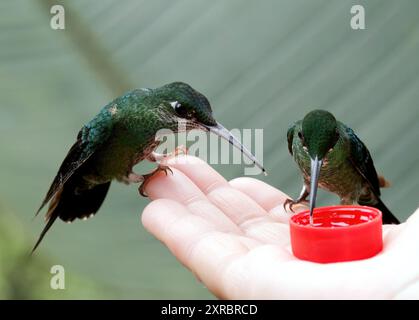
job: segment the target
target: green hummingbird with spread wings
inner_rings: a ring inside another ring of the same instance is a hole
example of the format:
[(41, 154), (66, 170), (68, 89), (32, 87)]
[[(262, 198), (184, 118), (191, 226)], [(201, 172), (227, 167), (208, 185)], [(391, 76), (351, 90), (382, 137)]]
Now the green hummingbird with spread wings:
[[(115, 180), (126, 183), (141, 183), (139, 190), (143, 196), (146, 182), (157, 172), (171, 170), (160, 163), (157, 169), (148, 174), (140, 175), (133, 172), (133, 166), (146, 159), (152, 161), (157, 161), (162, 157), (153, 151), (161, 142), (156, 140), (156, 133), (162, 129), (169, 129), (177, 133), (182, 126), (186, 131), (196, 129), (212, 132), (224, 139), (237, 148), (248, 157), (264, 172), (264, 168), (248, 150), (226, 129), (214, 119), (211, 107), (207, 98), (187, 84), (180, 82), (174, 82), (155, 89), (139, 89), (131, 91), (117, 98), (105, 106), (92, 120), (82, 127), (77, 136), (77, 140), (71, 148), (62, 163), (37, 213), (41, 211), (44, 206), (49, 203), (49, 207), (46, 216), (46, 225), (40, 235), (32, 251), (36, 249), (49, 229), (57, 218), (70, 223), (76, 218), (83, 219), (92, 216), (99, 210), (108, 192), (111, 182)], [(181, 121), (184, 125), (178, 126)]]

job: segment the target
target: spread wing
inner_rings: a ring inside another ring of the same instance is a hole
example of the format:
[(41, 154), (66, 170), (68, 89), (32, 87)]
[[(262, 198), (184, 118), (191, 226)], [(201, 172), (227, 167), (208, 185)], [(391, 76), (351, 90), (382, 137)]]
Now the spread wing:
[(113, 125), (112, 114), (109, 110), (109, 107), (105, 107), (97, 116), (79, 131), (76, 142), (72, 146), (62, 163), (41, 205), (36, 214), (37, 215), (42, 209), (52, 198), (55, 194), (61, 190), (63, 186), (70, 177), (108, 140), (112, 132)]
[(377, 173), (371, 156), (366, 146), (357, 136), (353, 131), (353, 130), (341, 124), (345, 127), (345, 131), (349, 138), (350, 142), (350, 160), (354, 166), (357, 170), (369, 184), (371, 187), (373, 192), (378, 196), (380, 196), (380, 192), (379, 181)]

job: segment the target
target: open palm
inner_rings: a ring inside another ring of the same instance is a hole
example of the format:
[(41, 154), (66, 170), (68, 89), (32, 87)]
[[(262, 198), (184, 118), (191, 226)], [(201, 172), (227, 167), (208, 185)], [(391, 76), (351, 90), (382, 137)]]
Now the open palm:
[(261, 181), (250, 178), (238, 178), (229, 182), (203, 161), (190, 155), (168, 159), (168, 164), (173, 170), (173, 174), (155, 176), (147, 185), (146, 192), (153, 201), (143, 210), (142, 221), (145, 227), (168, 247), (178, 260), (196, 275), (215, 296), (226, 299), (364, 299), (419, 298), (419, 212), (415, 213), (407, 222), (397, 226), (384, 226), (384, 250), (373, 258), (351, 262), (327, 264), (320, 264), (299, 260), (291, 254), (288, 219), (291, 215), (282, 208), (287, 197), (284, 193)]

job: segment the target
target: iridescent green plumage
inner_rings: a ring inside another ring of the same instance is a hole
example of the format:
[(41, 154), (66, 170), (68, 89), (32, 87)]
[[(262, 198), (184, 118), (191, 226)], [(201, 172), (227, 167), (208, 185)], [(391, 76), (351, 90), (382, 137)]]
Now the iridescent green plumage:
[(314, 197), (311, 201), (314, 208), (317, 182), (312, 180), (312, 167), (319, 164), (318, 186), (339, 196), (342, 204), (351, 204), (355, 203), (377, 207), (383, 212), (383, 223), (400, 223), (382, 202), (380, 198), (380, 187), (384, 186), (385, 180), (377, 175), (370, 153), (364, 144), (349, 127), (335, 119), (331, 113), (321, 110), (314, 110), (305, 116), (303, 120), (297, 122), (290, 127), (287, 133), (288, 147), (303, 175), (304, 185), (299, 198), (295, 201), (287, 201), (293, 204), (304, 201), (314, 187)]
[[(65, 221), (72, 221), (77, 218), (86, 218), (96, 213), (105, 198), (112, 180), (116, 180), (124, 182), (144, 182), (150, 175), (141, 176), (132, 172), (133, 166), (145, 159), (153, 159), (152, 153), (157, 146), (156, 133), (162, 129), (168, 129), (174, 132), (181, 130), (189, 130), (195, 128), (216, 133), (237, 147), (264, 171), (263, 167), (256, 160), (232, 135), (213, 118), (211, 107), (206, 97), (185, 83), (175, 82), (156, 89), (141, 89), (131, 91), (109, 103), (89, 122), (81, 129), (74, 144), (71, 148), (63, 162), (38, 212), (50, 201), (49, 209), (46, 215), (47, 223), (38, 240), (33, 250), (37, 247), (45, 234), (58, 217)], [(179, 126), (180, 121), (184, 126)]]

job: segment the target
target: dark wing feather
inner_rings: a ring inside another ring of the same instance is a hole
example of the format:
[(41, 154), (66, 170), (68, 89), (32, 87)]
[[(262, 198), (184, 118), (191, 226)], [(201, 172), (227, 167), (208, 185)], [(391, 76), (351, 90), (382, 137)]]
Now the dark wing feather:
[(344, 127), (345, 131), (349, 138), (350, 144), (350, 160), (354, 166), (363, 177), (368, 183), (376, 196), (380, 196), (380, 192), (379, 181), (377, 173), (371, 156), (366, 146), (357, 136), (351, 129), (342, 124)]
[(287, 131), (287, 133), (288, 149), (290, 154), (293, 155), (292, 146), (293, 142), (294, 132), (296, 125), (295, 123), (289, 127)]
[(91, 156), (93, 152), (85, 152), (85, 148), (86, 144), (82, 139), (82, 133), (83, 129), (79, 133), (76, 141), (70, 149), (68, 153), (62, 163), (42, 203), (36, 214), (37, 215), (42, 209), (62, 187), (64, 184), (79, 167)]
[(66, 181), (70, 178), (81, 165), (93, 155), (95, 151), (107, 141), (112, 132), (113, 125), (112, 114), (109, 110), (110, 106), (106, 106), (97, 116), (79, 131), (76, 142), (74, 144), (70, 149), (59, 169), (40, 207), (36, 213), (36, 216), (42, 209), (53, 197), (57, 192), (61, 190)]

